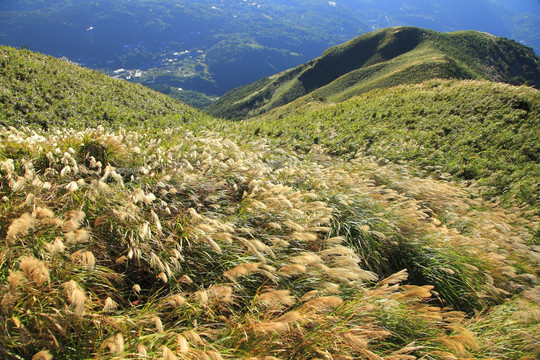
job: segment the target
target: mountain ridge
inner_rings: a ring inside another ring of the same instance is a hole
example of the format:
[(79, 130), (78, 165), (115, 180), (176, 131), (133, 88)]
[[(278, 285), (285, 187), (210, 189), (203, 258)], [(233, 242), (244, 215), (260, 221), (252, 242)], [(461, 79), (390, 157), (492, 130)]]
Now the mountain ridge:
[(309, 95), (316, 99), (335, 101), (341, 101), (374, 88), (395, 86), (405, 83), (418, 83), (432, 78), (479, 79), (508, 82), (517, 85), (526, 84), (540, 88), (540, 60), (531, 49), (512, 41), (480, 32), (466, 31), (445, 34), (413, 27), (397, 27), (380, 30), (362, 35), (348, 42), (329, 49), (318, 58), (297, 67), (261, 80), (255, 83), (230, 91), (207, 108), (210, 114), (220, 117), (238, 119), (260, 115), (267, 111), (287, 104), (303, 96)]

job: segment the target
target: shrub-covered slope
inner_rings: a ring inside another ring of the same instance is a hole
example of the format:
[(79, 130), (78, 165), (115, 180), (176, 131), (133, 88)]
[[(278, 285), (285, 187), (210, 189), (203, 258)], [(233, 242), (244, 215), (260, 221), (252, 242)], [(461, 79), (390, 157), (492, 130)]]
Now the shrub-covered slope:
[(274, 108), (285, 105), (303, 96), (331, 102), (342, 101), (372, 89), (385, 88), (402, 84), (416, 83), (435, 78), (458, 79), (483, 79), (520, 85), (525, 84), (540, 88), (540, 60), (531, 49), (510, 40), (495, 37), (489, 34), (470, 31), (445, 34), (417, 28), (405, 27), (384, 29), (363, 35), (346, 43), (329, 49), (320, 57), (303, 65), (231, 91), (210, 106), (208, 110), (213, 115), (226, 118), (237, 119), (259, 115)]
[[(476, 188), (416, 175), (411, 167), (381, 163), (359, 152), (355, 158), (335, 157), (321, 142), (304, 151), (306, 143), (298, 136), (260, 138), (263, 130), (257, 122), (228, 123), (184, 108), (184, 121), (150, 116), (143, 124), (120, 118), (97, 127), (73, 122), (66, 127), (56, 113), (43, 114), (48, 126), (22, 126), (7, 112), (3, 121), (17, 126), (0, 126), (0, 323), (0, 357), (10, 359), (330, 359), (512, 359), (537, 358), (540, 354), (537, 338), (540, 316), (539, 249), (533, 233), (539, 221), (524, 208), (505, 209), (480, 197)], [(114, 93), (117, 101), (131, 104), (138, 89), (126, 83), (125, 93)], [(74, 87), (69, 108), (77, 108), (87, 89)], [(76, 69), (58, 62), (58, 73)], [(112, 94), (105, 88), (95, 95), (106, 99)], [(35, 77), (34, 87), (40, 86), (40, 77)]]
[[(517, 87), (498, 83), (474, 81), (449, 81), (433, 80), (417, 85), (406, 85), (372, 91), (342, 103), (333, 105), (296, 103), (300, 108), (294, 109), (290, 107), (277, 109), (260, 119), (234, 124), (237, 128), (247, 132), (255, 131), (259, 136), (274, 138), (284, 146), (291, 144), (296, 148), (308, 152), (314, 147), (320, 147), (330, 154), (347, 158), (358, 156), (373, 156), (382, 160), (408, 164), (429, 173), (467, 181), (474, 180), (484, 188), (483, 192), (486, 197), (500, 197), (510, 204), (528, 204), (537, 209), (540, 202), (540, 190), (538, 186), (540, 171), (539, 157), (540, 151), (540, 91), (527, 87)], [(312, 106), (318, 110), (310, 110)]]
[[(528, 227), (518, 209), (507, 212), (478, 198), (473, 192), (448, 183), (410, 176), (404, 169), (381, 166), (364, 159), (348, 162), (333, 161), (318, 153), (319, 159), (302, 158), (262, 141), (243, 148), (219, 135), (176, 128), (154, 134), (148, 131), (62, 130), (46, 133), (23, 130), (1, 130), (0, 231), (2, 236), (0, 279), (2, 333), (0, 350), (3, 358), (29, 358), (39, 352), (63, 359), (116, 358), (216, 359), (247, 358), (308, 359), (318, 357), (338, 360), (342, 356), (396, 359), (467, 357), (513, 359), (540, 353), (536, 339), (538, 319), (537, 256)], [(484, 311), (472, 317), (472, 309)]]
[(0, 46), (0, 120), (6, 124), (16, 126), (34, 124), (46, 127), (51, 125), (66, 126), (97, 126), (101, 124), (121, 124), (133, 126), (153, 120), (161, 119), (174, 114), (179, 122), (184, 117), (196, 117), (203, 116), (201, 113), (186, 105), (165, 95), (159, 94), (142, 86), (130, 84), (124, 81), (112, 79), (96, 71), (84, 70), (74, 64), (51, 57), (23, 50)]

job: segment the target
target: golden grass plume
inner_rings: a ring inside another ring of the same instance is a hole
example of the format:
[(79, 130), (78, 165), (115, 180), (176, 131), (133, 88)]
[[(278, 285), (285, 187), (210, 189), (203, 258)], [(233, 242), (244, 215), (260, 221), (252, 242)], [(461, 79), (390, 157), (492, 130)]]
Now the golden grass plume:
[(49, 270), (46, 263), (42, 261), (31, 256), (26, 256), (20, 259), (19, 267), (24, 273), (28, 280), (33, 281), (37, 286), (42, 286), (45, 282), (50, 281), (50, 277)]

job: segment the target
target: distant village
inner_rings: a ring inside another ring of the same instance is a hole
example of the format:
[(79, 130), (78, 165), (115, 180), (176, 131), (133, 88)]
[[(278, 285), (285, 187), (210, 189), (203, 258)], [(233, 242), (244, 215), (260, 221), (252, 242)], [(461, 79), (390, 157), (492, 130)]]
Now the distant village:
[[(204, 60), (205, 52), (199, 49), (189, 50), (171, 51), (161, 54), (159, 60), (147, 65), (143, 68), (131, 69), (119, 68), (112, 71), (111, 76), (115, 78), (133, 81), (146, 76), (152, 76), (153, 73), (160, 72), (170, 73), (174, 72), (177, 76), (179, 75), (185, 77), (193, 76), (197, 73), (194, 68), (199, 62)], [(178, 90), (182, 90), (180, 87)]]

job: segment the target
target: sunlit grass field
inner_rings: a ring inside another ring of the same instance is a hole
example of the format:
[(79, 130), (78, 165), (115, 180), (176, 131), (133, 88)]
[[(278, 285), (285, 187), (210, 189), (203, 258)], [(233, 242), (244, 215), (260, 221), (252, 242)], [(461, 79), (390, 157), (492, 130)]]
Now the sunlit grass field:
[[(0, 151), (0, 356), (9, 359), (532, 359), (540, 355), (538, 339), (540, 313), (538, 207), (517, 191), (530, 182), (530, 196), (537, 196), (538, 162), (526, 154), (517, 162), (499, 168), (499, 157), (520, 155), (527, 144), (534, 146), (538, 125), (538, 90), (481, 82), (438, 81), (371, 92), (340, 105), (273, 118), (234, 123), (212, 118), (153, 92), (38, 55), (2, 48)], [(474, 116), (491, 130), (520, 125), (518, 132), (499, 135), (509, 144), (501, 154), (497, 140), (478, 140), (484, 151), (468, 146), (466, 140), (484, 127), (470, 125)], [(487, 176), (463, 176), (444, 165), (463, 166), (457, 159), (459, 151)], [(489, 182), (492, 170), (510, 173), (503, 191)], [(44, 85), (59, 78), (67, 80), (55, 83), (56, 98), (34, 105), (49, 92)], [(97, 99), (102, 99), (109, 121), (95, 110)]]

